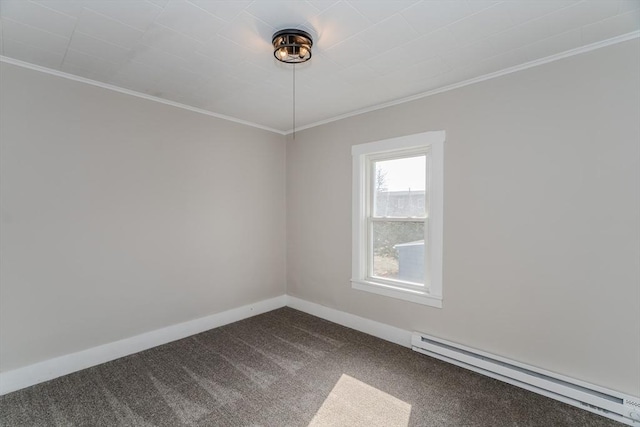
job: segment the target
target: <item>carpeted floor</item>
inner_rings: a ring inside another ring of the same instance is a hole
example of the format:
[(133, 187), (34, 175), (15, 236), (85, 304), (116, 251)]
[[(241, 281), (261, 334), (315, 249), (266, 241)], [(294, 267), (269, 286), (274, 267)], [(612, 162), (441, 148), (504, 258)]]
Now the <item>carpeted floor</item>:
[(0, 426), (250, 426), (516, 426), (617, 426), (622, 425), (602, 417), (448, 364), (376, 338), (288, 308), (283, 308), (6, 395), (0, 398)]

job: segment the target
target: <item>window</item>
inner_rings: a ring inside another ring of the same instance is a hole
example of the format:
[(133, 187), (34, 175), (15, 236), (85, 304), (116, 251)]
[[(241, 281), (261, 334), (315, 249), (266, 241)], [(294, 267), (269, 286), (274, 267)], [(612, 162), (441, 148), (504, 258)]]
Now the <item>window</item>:
[(445, 131), (418, 134), (353, 146), (353, 255), (352, 288), (442, 308), (442, 253), (443, 231), (443, 154)]

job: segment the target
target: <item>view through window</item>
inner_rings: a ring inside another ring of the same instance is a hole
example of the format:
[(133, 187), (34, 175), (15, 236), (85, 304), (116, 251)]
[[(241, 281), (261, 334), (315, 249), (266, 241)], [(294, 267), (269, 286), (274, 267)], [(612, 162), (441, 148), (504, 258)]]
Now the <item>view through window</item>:
[(425, 223), (427, 216), (427, 196), (426, 192), (427, 158), (426, 153), (399, 158), (379, 160), (372, 160), (371, 170), (373, 174), (372, 181), (372, 213), (370, 219), (371, 228), (370, 233), (372, 251), (370, 255), (371, 277), (402, 281), (420, 285), (425, 285)]

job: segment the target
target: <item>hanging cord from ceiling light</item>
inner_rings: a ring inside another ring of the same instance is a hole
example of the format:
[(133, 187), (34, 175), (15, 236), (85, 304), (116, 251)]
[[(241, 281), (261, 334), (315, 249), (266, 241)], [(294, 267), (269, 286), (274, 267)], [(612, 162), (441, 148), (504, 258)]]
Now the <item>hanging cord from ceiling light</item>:
[(295, 68), (296, 70), (295, 63), (293, 65), (293, 107), (292, 118), (293, 124), (292, 122), (293, 136), (294, 141), (295, 139), (295, 133), (296, 115), (296, 107), (295, 109), (296, 103), (296, 92), (295, 88), (296, 88), (295, 82), (296, 78), (295, 75)]
[(297, 29), (285, 29), (275, 33), (272, 38), (272, 44), (274, 48), (274, 57), (279, 61), (293, 65), (293, 122), (292, 128), (293, 136), (295, 140), (296, 110), (296, 96), (295, 85), (296, 81), (295, 70), (295, 64), (308, 61), (312, 57), (311, 49), (313, 42), (310, 34), (304, 31)]

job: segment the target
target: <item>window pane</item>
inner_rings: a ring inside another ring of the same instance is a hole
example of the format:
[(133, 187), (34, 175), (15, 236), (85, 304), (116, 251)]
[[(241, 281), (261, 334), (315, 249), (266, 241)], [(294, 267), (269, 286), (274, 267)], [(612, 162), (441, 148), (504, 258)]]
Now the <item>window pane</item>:
[(374, 180), (373, 187), (374, 209), (374, 217), (423, 217), (426, 213), (425, 195), (426, 179), (426, 155), (374, 162)]
[(400, 280), (420, 284), (424, 284), (425, 271), (424, 222), (407, 222), (375, 221), (372, 225), (373, 255), (372, 260), (373, 276), (393, 280)]

